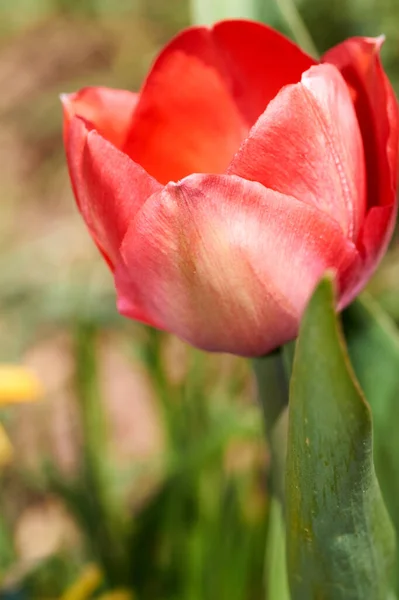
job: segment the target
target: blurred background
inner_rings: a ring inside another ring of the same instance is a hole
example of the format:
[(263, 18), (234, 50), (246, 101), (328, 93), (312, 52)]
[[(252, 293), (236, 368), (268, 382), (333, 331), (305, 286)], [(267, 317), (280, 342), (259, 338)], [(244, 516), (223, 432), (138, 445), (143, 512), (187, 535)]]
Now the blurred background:
[[(265, 542), (269, 519), (266, 469), (268, 453), (248, 362), (229, 356), (207, 356), (166, 335), (122, 319), (116, 312), (112, 279), (88, 235), (73, 200), (64, 159), (59, 94), (93, 84), (137, 90), (159, 48), (185, 25), (240, 13), (239, 3), (201, 0), (190, 6), (187, 0), (0, 0), (0, 363), (21, 363), (36, 373), (44, 390), (36, 401), (0, 406), (0, 499), (0, 599), (83, 600), (90, 598), (161, 600), (257, 600), (265, 597), (264, 560), (269, 560)], [(351, 35), (387, 35), (382, 58), (389, 75), (399, 92), (399, 0), (302, 0), (297, 6), (319, 52)], [(289, 35), (308, 36), (288, 0), (248, 0), (247, 10)], [(397, 258), (389, 258), (370, 288), (397, 321), (399, 317)]]

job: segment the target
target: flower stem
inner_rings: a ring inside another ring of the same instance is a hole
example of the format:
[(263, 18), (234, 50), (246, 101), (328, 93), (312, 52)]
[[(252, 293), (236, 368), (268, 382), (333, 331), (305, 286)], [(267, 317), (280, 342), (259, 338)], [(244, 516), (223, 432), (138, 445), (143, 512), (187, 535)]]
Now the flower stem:
[(287, 414), (289, 383), (289, 361), (286, 350), (280, 349), (276, 352), (253, 361), (253, 367), (257, 383), (259, 401), (261, 406), (267, 440), (270, 449), (271, 463), (269, 475), (269, 482), (271, 493), (277, 497), (284, 507), (284, 482), (287, 424)]
[(266, 436), (270, 451), (269, 485), (270, 495), (270, 507), (264, 571), (265, 575), (265, 588), (266, 598), (278, 598), (282, 600), (288, 600), (289, 596), (287, 578), (285, 550), (285, 529), (284, 518), (285, 496), (285, 469), (288, 427), (288, 411), (289, 377), (291, 372), (292, 356), (292, 344), (268, 356), (253, 361), (253, 367), (257, 383), (259, 399), (262, 411)]
[(307, 52), (314, 58), (317, 59), (319, 54), (311, 35), (295, 3), (295, 0), (275, 0), (280, 12), (290, 29), (296, 42)]

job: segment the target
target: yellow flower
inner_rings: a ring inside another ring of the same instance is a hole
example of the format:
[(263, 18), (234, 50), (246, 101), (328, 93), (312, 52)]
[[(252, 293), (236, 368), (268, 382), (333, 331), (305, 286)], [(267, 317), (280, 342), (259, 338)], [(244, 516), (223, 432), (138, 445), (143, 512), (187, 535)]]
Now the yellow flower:
[[(42, 395), (43, 391), (41, 384), (33, 372), (28, 369), (21, 366), (4, 364), (0, 366), (0, 407), (9, 404), (36, 400)], [(0, 468), (9, 463), (12, 457), (12, 446), (4, 429), (0, 422)]]
[[(66, 591), (62, 596), (60, 600), (89, 600), (98, 589), (103, 581), (103, 574), (97, 565), (93, 564), (88, 564), (78, 578)], [(118, 589), (103, 594), (98, 597), (98, 600), (134, 600), (134, 596), (131, 591), (124, 589)]]
[(127, 590), (119, 589), (120, 590), (115, 590), (104, 594), (99, 597), (98, 600), (134, 600), (134, 596), (132, 592)]
[(14, 365), (8, 365), (4, 364), (0, 366), (0, 406), (7, 404), (37, 400), (43, 394), (43, 389), (39, 381), (33, 372), (25, 367)]
[(11, 460), (13, 455), (13, 451), (11, 443), (4, 429), (0, 423), (0, 469), (8, 464)]
[(92, 597), (92, 595), (99, 587), (103, 580), (103, 576), (98, 566), (94, 564), (88, 564), (79, 577), (68, 589), (62, 596), (61, 600), (87, 600)]

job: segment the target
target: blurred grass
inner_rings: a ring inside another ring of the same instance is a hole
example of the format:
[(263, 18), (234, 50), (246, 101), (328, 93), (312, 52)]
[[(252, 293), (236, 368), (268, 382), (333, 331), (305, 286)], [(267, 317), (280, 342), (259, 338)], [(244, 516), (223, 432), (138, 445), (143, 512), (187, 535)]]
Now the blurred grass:
[[(113, 284), (75, 209), (63, 157), (59, 95), (85, 85), (96, 84), (137, 89), (159, 47), (189, 21), (189, 4), (184, 0), (18, 0), (0, 3), (0, 349), (0, 361), (22, 361), (38, 372), (47, 391), (43, 403), (4, 410), (0, 416), (14, 445), (14, 462), (0, 473), (0, 598), (51, 599), (71, 591), (89, 564), (95, 563), (104, 576), (95, 594), (118, 589), (134, 590), (134, 598), (176, 600), (258, 600), (264, 597), (263, 566), (269, 509), (265, 476), (266, 453), (259, 410), (247, 399), (253, 397), (251, 377), (246, 363), (233, 357), (204, 355), (163, 334), (121, 319), (115, 312)], [(329, 2), (302, 0), (297, 4), (320, 52), (350, 35), (388, 35), (383, 57), (394, 84), (399, 87), (399, 0), (336, 0)], [(393, 253), (372, 289), (395, 311), (399, 305), (392, 291), (399, 262)], [(264, 19), (289, 34), (277, 4), (270, 0), (259, 4)]]

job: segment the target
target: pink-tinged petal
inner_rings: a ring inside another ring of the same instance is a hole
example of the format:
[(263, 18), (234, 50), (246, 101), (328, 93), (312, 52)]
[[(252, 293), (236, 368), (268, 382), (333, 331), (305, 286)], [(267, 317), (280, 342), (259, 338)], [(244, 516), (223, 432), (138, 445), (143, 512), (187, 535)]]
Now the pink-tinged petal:
[(61, 99), (63, 104), (64, 114), (64, 130), (66, 135), (71, 119), (75, 116), (79, 116), (91, 123), (96, 130), (106, 139), (118, 148), (122, 148), (125, 143), (134, 110), (138, 100), (138, 95), (129, 91), (123, 90), (100, 87), (86, 87), (73, 94), (62, 94)]
[(214, 351), (224, 351), (249, 356), (263, 354), (296, 336), (299, 319), (315, 284), (327, 268), (338, 270), (340, 290), (344, 290), (351, 284), (359, 268), (359, 258), (356, 248), (345, 238), (336, 222), (312, 206), (265, 188), (261, 184), (226, 175), (193, 175), (178, 184), (170, 184), (149, 199), (131, 224), (121, 247), (122, 262), (116, 267), (115, 280), (118, 296), (118, 308), (125, 315), (175, 333), (195, 346)]
[(355, 296), (357, 295), (368, 281), (376, 269), (380, 261), (385, 254), (394, 229), (396, 217), (397, 207), (392, 205), (385, 206), (375, 206), (370, 209), (365, 220), (364, 226), (358, 246), (360, 252), (363, 258), (363, 266), (360, 281)]
[(328, 51), (323, 57), (323, 61), (334, 64), (341, 72), (352, 92), (355, 107), (363, 139), (365, 150), (366, 165), (368, 177), (368, 206), (381, 206), (393, 204), (398, 172), (398, 106), (393, 90), (383, 70), (380, 58), (380, 49), (384, 38), (359, 38), (349, 39)]
[(398, 162), (399, 144), (399, 109), (398, 102), (392, 87), (385, 73), (384, 74), (384, 80), (387, 96), (387, 111), (389, 126), (389, 130), (387, 146), (387, 153), (393, 187), (396, 193), (398, 184), (399, 168)]
[(331, 65), (318, 65), (305, 72), (300, 83), (284, 87), (261, 116), (231, 163), (228, 172), (250, 180), (261, 182), (264, 186), (294, 197), (303, 202), (314, 205), (327, 213), (337, 221), (348, 238), (355, 241), (362, 226), (365, 212), (365, 171), (362, 139), (348, 88), (338, 70)]
[(119, 247), (131, 221), (144, 202), (155, 192), (160, 190), (161, 186), (136, 164), (84, 122), (81, 118), (76, 117), (71, 120), (66, 151), (70, 175), (78, 206), (95, 241), (106, 258), (111, 267), (119, 260)]
[(369, 211), (359, 242), (359, 247), (364, 255), (364, 277), (370, 277), (385, 252), (392, 234), (397, 212), (398, 146), (399, 142), (398, 127), (398, 106), (394, 93), (386, 75), (383, 70), (380, 58), (380, 49), (384, 38), (351, 38), (333, 48), (324, 56), (323, 60), (334, 64), (339, 68), (351, 90), (364, 144), (367, 175), (367, 200)]
[(195, 27), (185, 30), (168, 44), (155, 62), (141, 92), (139, 102), (132, 118), (131, 129), (124, 151), (161, 182), (176, 181), (193, 172), (219, 173), (224, 171), (251, 126), (283, 84), (299, 81), (302, 72), (315, 62), (296, 46), (280, 34), (261, 24), (247, 21), (224, 21), (211, 28)]

